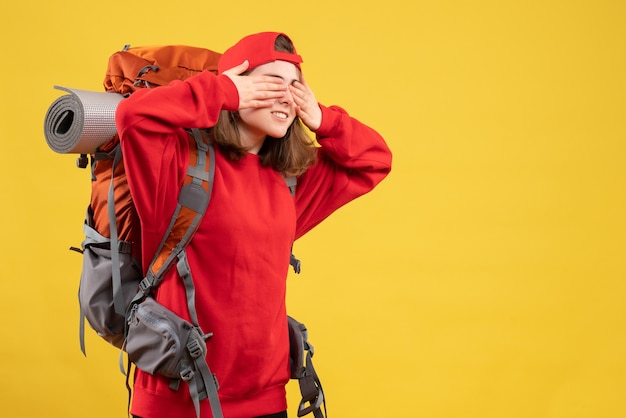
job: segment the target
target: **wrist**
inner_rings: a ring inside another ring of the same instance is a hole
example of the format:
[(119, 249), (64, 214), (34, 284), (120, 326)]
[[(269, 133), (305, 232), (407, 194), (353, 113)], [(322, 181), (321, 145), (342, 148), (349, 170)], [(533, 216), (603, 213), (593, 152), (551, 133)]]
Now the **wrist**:
[(225, 110), (234, 111), (238, 110), (239, 106), (239, 94), (237, 89), (234, 83), (231, 78), (223, 74), (217, 76), (218, 82), (224, 96), (224, 100), (222, 108)]

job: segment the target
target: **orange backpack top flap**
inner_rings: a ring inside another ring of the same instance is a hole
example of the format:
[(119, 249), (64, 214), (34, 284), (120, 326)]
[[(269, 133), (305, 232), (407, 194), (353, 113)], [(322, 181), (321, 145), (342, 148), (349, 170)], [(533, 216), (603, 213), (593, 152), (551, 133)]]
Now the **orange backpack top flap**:
[(221, 54), (208, 49), (183, 45), (170, 45), (166, 46), (126, 47), (121, 51), (115, 53), (110, 57), (104, 81), (105, 90), (127, 95), (140, 88), (161, 86), (166, 85), (173, 80), (183, 80), (206, 70), (217, 73), (217, 65)]

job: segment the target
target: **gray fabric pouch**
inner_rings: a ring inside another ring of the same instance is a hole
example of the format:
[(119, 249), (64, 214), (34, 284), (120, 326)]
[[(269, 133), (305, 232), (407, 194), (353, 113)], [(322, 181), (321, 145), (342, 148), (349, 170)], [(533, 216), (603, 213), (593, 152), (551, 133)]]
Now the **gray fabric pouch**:
[(196, 417), (200, 416), (200, 401), (208, 397), (210, 403), (213, 416), (221, 418), (222, 414), (217, 392), (219, 388), (216, 377), (210, 370), (206, 361), (207, 346), (205, 341), (211, 334), (204, 335), (200, 329), (160, 304), (151, 297), (147, 297), (140, 302), (133, 304), (128, 315), (128, 321), (125, 348), (128, 358), (132, 362), (140, 369), (151, 374), (160, 374), (171, 378), (170, 388), (177, 390), (181, 380), (187, 382), (196, 412)]
[(181, 378), (185, 381), (189, 373), (194, 369), (193, 364), (196, 359), (205, 357), (207, 351), (205, 340), (197, 328), (157, 302), (153, 298), (149, 297), (143, 301), (133, 306), (129, 315), (125, 350), (130, 360), (140, 369), (151, 374), (157, 373), (172, 378)]
[[(110, 245), (110, 240), (100, 235), (92, 228), (85, 224), (85, 229), (87, 236), (83, 244), (83, 263), (79, 291), (79, 299), (81, 315), (85, 317), (93, 329), (103, 338), (116, 347), (121, 348), (124, 341), (125, 312), (116, 313), (114, 306), (112, 275), (112, 265)], [(124, 306), (128, 306), (132, 299), (136, 295), (139, 283), (143, 277), (139, 265), (130, 252), (130, 245), (124, 242), (120, 242), (119, 263), (121, 278), (121, 290)], [(81, 317), (81, 329), (80, 333), (81, 349), (85, 353), (83, 321)]]

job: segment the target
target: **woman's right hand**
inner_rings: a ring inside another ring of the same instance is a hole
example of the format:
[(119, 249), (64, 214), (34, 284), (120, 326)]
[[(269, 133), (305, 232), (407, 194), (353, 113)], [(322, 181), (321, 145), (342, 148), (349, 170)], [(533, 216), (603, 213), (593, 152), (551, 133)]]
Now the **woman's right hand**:
[(246, 60), (241, 64), (223, 72), (224, 75), (228, 76), (236, 87), (239, 95), (239, 109), (269, 107), (273, 105), (275, 99), (283, 97), (288, 88), (281, 78), (262, 75), (251, 75), (245, 76), (240, 74), (245, 73), (250, 63)]

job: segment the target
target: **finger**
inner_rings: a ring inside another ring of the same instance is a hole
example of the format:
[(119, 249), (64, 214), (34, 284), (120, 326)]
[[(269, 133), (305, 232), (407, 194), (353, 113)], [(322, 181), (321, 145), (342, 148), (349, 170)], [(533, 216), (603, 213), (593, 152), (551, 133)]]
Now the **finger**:
[(295, 89), (291, 88), (290, 91), (292, 97), (297, 106), (302, 108), (306, 108), (308, 104), (312, 100), (306, 94), (306, 93), (300, 90)]
[(315, 97), (312, 91), (309, 87), (304, 84), (297, 82), (295, 82), (290, 85), (290, 90), (294, 96), (298, 97), (306, 101), (315, 101)]
[(257, 88), (263, 89), (278, 90), (284, 91), (288, 90), (289, 86), (285, 84), (281, 78), (272, 76), (259, 76), (250, 78)]
[(294, 92), (301, 94), (299, 95), (304, 94), (305, 91), (304, 86), (303, 84), (296, 80), (294, 80), (290, 85), (290, 91), (291, 89), (293, 93)]
[(281, 98), (288, 96), (284, 90), (257, 90), (252, 96), (251, 94), (251, 99), (256, 100), (273, 100)]
[(291, 86), (299, 91), (306, 92), (311, 94), (313, 93), (311, 89), (308, 84), (302, 80), (301, 81), (295, 80), (291, 83)]
[(271, 107), (275, 101), (266, 99), (264, 100), (254, 100), (250, 102), (248, 107), (253, 108), (260, 108)]
[(308, 128), (314, 131), (320, 127), (321, 123), (321, 111), (312, 90), (305, 84), (301, 82), (294, 82), (290, 87), (290, 91), (294, 99), (294, 103), (296, 104), (296, 113)]
[(254, 108), (269, 107), (273, 105), (276, 101), (278, 99), (284, 96), (284, 92), (273, 92), (269, 91), (259, 92), (258, 91), (253, 94), (248, 96), (240, 96), (240, 108)]
[(289, 91), (297, 104), (300, 104), (304, 102), (304, 92), (292, 84), (289, 88)]

